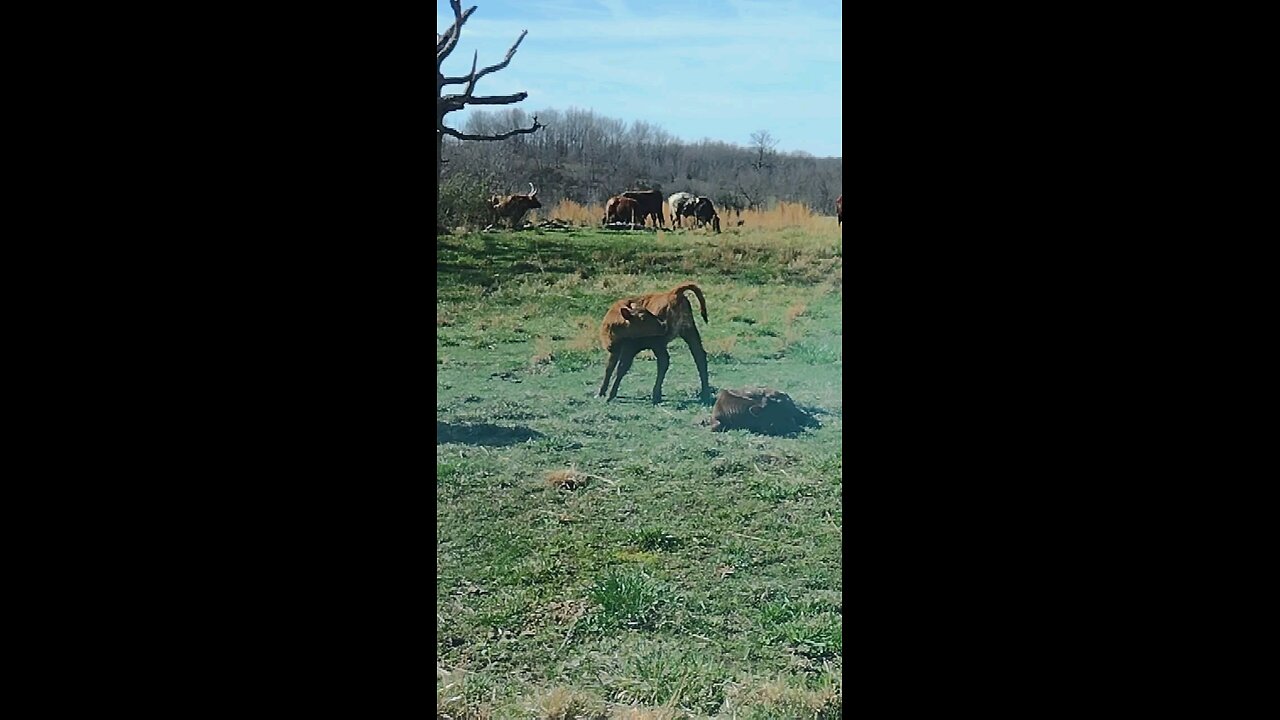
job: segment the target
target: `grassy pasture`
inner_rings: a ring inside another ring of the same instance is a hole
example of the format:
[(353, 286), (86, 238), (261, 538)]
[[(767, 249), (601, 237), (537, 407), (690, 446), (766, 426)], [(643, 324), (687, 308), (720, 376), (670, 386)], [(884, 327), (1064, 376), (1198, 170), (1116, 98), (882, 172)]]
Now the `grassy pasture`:
[[(467, 234), (437, 238), (437, 718), (832, 718), (841, 716), (842, 262), (834, 217), (786, 228), (726, 227), (725, 233), (577, 230)], [(640, 354), (612, 404), (594, 397), (603, 376), (605, 355), (598, 343), (599, 322), (610, 302), (626, 294), (666, 290), (689, 279), (705, 291), (710, 322), (697, 321), (708, 353), (711, 386), (774, 385), (814, 413), (823, 426), (790, 438), (709, 432), (709, 406), (699, 403), (696, 367), (683, 340), (674, 341), (661, 405), (648, 402), (657, 367), (650, 351)]]

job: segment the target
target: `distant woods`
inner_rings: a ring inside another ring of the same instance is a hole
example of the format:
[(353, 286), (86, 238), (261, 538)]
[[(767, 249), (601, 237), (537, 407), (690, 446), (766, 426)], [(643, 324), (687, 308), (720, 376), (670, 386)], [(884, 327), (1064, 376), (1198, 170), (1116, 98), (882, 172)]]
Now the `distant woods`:
[[(499, 143), (464, 142), (444, 137), (442, 185), (485, 195), (524, 192), (532, 182), (545, 206), (552, 207), (562, 200), (601, 205), (611, 196), (628, 189), (658, 189), (665, 195), (684, 190), (711, 198), (722, 216), (747, 209), (769, 209), (779, 201), (802, 203), (820, 214), (835, 215), (835, 199), (842, 191), (842, 158), (817, 158), (805, 153), (778, 153), (775, 148), (779, 141), (767, 129), (752, 133), (746, 146), (716, 141), (689, 143), (674, 138), (662, 129), (641, 121), (629, 123), (584, 110), (560, 111), (545, 109), (537, 111), (540, 133), (515, 135)], [(464, 131), (473, 135), (490, 135), (530, 124), (530, 116), (519, 108), (489, 111), (471, 110)]]

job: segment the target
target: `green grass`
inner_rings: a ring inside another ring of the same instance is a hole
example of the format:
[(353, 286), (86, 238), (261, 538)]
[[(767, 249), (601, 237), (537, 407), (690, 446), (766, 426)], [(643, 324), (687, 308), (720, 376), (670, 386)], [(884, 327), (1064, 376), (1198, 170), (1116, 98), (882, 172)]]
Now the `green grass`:
[[(691, 717), (788, 718), (841, 716), (842, 272), (838, 236), (786, 230), (719, 234), (583, 231), (476, 234), (437, 239), (437, 717)], [(603, 376), (605, 353), (598, 345), (599, 322), (611, 301), (628, 294), (666, 290), (688, 279), (704, 288), (710, 321), (697, 320), (707, 350), (712, 388), (770, 384), (787, 392), (822, 424), (793, 437), (765, 437), (742, 432), (710, 433), (709, 407), (699, 401), (697, 371), (684, 341), (674, 340), (662, 404), (649, 403), (657, 366), (650, 352), (641, 353), (611, 404), (594, 397)]]

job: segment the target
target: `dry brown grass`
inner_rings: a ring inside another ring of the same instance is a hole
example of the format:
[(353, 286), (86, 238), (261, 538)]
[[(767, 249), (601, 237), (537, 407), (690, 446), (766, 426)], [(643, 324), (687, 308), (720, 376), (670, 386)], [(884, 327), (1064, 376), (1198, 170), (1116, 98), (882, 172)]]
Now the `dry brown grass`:
[(807, 311), (807, 304), (800, 302), (790, 306), (786, 311), (785, 322), (788, 324), (792, 323), (797, 317), (804, 315)]
[(620, 708), (615, 708), (609, 716), (609, 720), (680, 720), (688, 717), (687, 713), (673, 708), (656, 708), (637, 706), (631, 706)]
[(738, 340), (737, 335), (704, 339), (704, 344), (705, 348), (709, 354), (719, 356), (731, 356), (733, 351), (737, 344)]
[(586, 316), (579, 316), (572, 321), (578, 332), (567, 342), (568, 349), (585, 351), (601, 349), (600, 330), (602, 319)]
[(546, 472), (544, 477), (548, 485), (556, 489), (573, 490), (586, 484), (588, 476), (573, 469), (564, 469)]
[(437, 718), (443, 720), (491, 720), (493, 713), (489, 703), (468, 701), (466, 697), (466, 671), (460, 668), (449, 672), (437, 666)]
[[(583, 205), (571, 200), (562, 200), (555, 206), (551, 208), (546, 207), (531, 211), (529, 218), (535, 223), (545, 219), (559, 219), (575, 225), (586, 226), (599, 226), (605, 211), (603, 203), (598, 205)], [(540, 214), (536, 218), (534, 214)]]
[[(814, 212), (801, 203), (779, 202), (774, 208), (765, 210), (747, 210), (740, 213), (718, 207), (717, 211), (720, 216), (722, 229), (726, 231), (739, 227), (738, 221), (742, 220), (742, 229), (758, 229), (773, 230), (787, 228), (799, 228), (812, 231), (838, 233), (839, 229), (833, 216)], [(580, 226), (595, 227), (600, 225), (605, 211), (604, 203), (583, 205), (571, 200), (563, 200), (553, 207), (545, 207), (530, 211), (524, 219), (535, 224), (545, 219), (558, 219)], [(667, 218), (667, 226), (671, 226), (671, 208), (664, 202), (664, 213)]]
[(563, 687), (556, 687), (538, 699), (534, 707), (538, 720), (603, 720), (606, 716), (601, 703), (586, 693)]
[(805, 205), (798, 203), (780, 202), (773, 209), (763, 210), (747, 210), (742, 212), (740, 216), (735, 212), (718, 209), (721, 218), (722, 230), (737, 226), (737, 220), (743, 220), (742, 228), (762, 229), (802, 228), (808, 230), (818, 231), (837, 230), (834, 218), (813, 212)]
[(722, 710), (733, 716), (741, 710), (748, 708), (788, 717), (804, 716), (818, 718), (840, 717), (842, 713), (842, 674), (837, 670), (833, 677), (826, 678), (818, 688), (808, 689), (780, 679), (766, 682), (741, 685), (730, 683), (726, 688), (726, 701)]

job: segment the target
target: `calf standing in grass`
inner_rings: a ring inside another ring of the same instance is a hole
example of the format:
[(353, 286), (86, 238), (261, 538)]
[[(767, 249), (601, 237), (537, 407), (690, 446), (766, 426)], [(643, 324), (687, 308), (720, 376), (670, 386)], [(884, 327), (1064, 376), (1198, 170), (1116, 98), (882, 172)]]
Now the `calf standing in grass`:
[(797, 433), (800, 426), (818, 426), (816, 419), (798, 408), (787, 394), (771, 388), (747, 388), (738, 390), (721, 389), (712, 412), (711, 428), (715, 433), (733, 429), (743, 429), (757, 433), (773, 435), (787, 435)]
[[(652, 403), (661, 402), (663, 381), (670, 361), (667, 345), (677, 337), (683, 338), (689, 347), (699, 373), (701, 385), (700, 395), (704, 401), (709, 401), (711, 393), (708, 379), (707, 358), (696, 325), (691, 305), (684, 292), (692, 289), (699, 302), (704, 323), (708, 319), (703, 291), (695, 284), (690, 282), (678, 286), (669, 292), (622, 298), (615, 302), (606, 313), (601, 332), (602, 344), (608, 353), (606, 372), (597, 396), (604, 396), (608, 389), (608, 400), (614, 399), (623, 376), (629, 371), (635, 355), (642, 349), (652, 349), (658, 362), (656, 380), (652, 394)], [(616, 369), (617, 375), (610, 389), (610, 379)], [(640, 315), (641, 309), (648, 314)], [(649, 321), (650, 316), (658, 322)]]

